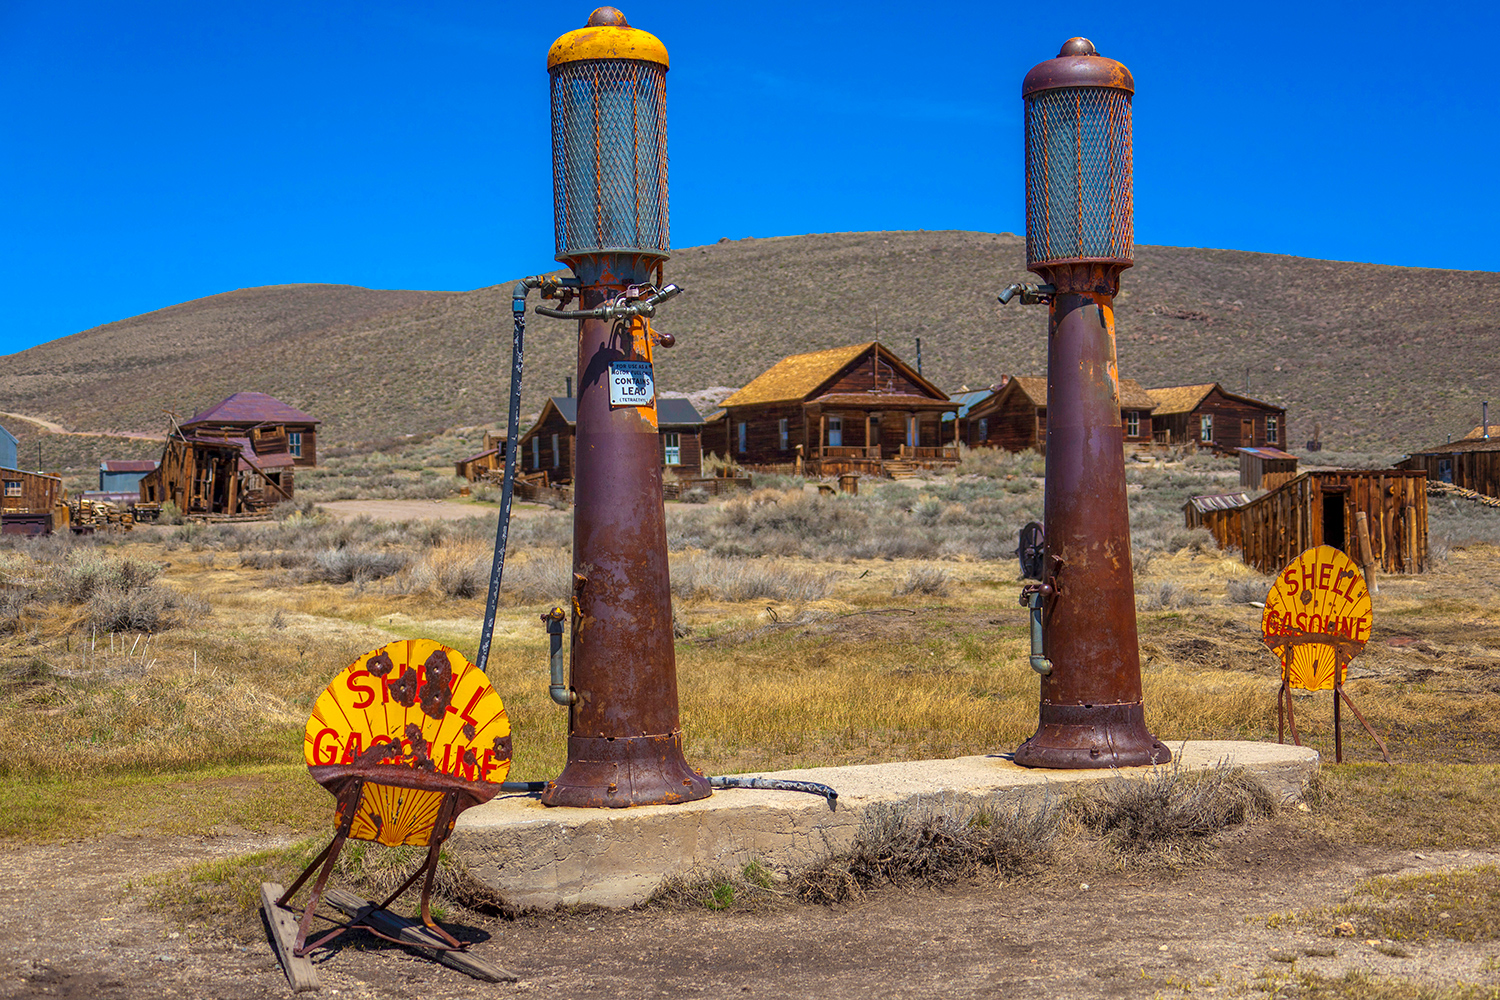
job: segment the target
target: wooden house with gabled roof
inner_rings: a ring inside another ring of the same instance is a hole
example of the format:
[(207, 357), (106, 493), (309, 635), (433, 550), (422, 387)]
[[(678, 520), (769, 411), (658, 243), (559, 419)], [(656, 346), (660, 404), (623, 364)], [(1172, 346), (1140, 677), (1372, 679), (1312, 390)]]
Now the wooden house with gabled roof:
[[(1047, 436), (1047, 377), (1002, 376), (1002, 381), (986, 399), (974, 405), (968, 412), (963, 430), (966, 442), (972, 447), (996, 447), (1014, 451), (1033, 449), (1045, 453)], [(1122, 437), (1126, 445), (1146, 445), (1152, 442), (1154, 401), (1138, 381), (1121, 377), (1119, 381)]]
[(1156, 444), (1193, 444), (1229, 454), (1242, 447), (1281, 447), (1285, 444), (1286, 408), (1249, 397), (1228, 392), (1218, 383), (1199, 384), (1148, 389), (1149, 396), (1157, 403), (1153, 416), (1154, 438)]
[[(552, 396), (545, 402), (536, 422), (522, 436), (518, 445), (518, 470), (528, 475), (546, 474), (548, 484), (567, 484), (573, 481), (576, 464), (577, 398)], [(658, 431), (664, 472), (687, 478), (695, 478), (701, 475), (703, 418), (689, 400), (678, 397), (658, 397), (656, 405)]]
[(294, 466), (311, 467), (316, 465), (316, 438), (318, 419), (267, 394), (259, 392), (237, 392), (180, 424), (181, 430), (190, 436), (207, 434), (219, 437), (247, 438), (253, 443), (255, 454), (285, 453), (291, 456)]
[(739, 465), (751, 467), (793, 465), (800, 456), (809, 474), (826, 475), (846, 471), (881, 473), (889, 462), (909, 462), (920, 466), (957, 463), (957, 441), (943, 439), (943, 415), (956, 413), (958, 406), (940, 389), (878, 342), (868, 342), (786, 357), (723, 401), (723, 438), (706, 442), (706, 447), (720, 448)]

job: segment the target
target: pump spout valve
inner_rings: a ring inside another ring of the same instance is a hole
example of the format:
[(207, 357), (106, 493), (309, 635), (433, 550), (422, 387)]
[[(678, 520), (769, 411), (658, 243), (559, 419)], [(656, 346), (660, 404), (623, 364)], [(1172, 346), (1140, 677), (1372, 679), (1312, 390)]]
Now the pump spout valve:
[(680, 293), (682, 289), (674, 284), (669, 284), (658, 291), (634, 301), (614, 301), (593, 309), (569, 311), (538, 306), (534, 309), (537, 314), (554, 318), (578, 320), (590, 319), (619, 320), (641, 317), (647, 318), (654, 317), (657, 306)]
[(1002, 304), (1008, 304), (1018, 293), (1022, 305), (1047, 304), (1051, 302), (1056, 291), (1055, 286), (1048, 284), (1013, 283), (1005, 288), (998, 297), (998, 301)]

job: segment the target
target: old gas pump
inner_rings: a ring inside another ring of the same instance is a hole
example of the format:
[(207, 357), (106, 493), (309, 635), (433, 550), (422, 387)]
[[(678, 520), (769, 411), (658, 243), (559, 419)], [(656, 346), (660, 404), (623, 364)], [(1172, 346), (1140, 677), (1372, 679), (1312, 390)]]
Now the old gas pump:
[(570, 676), (567, 685), (554, 684), (554, 698), (569, 707), (567, 767), (543, 792), (542, 802), (556, 806), (616, 807), (689, 801), (711, 795), (709, 779), (688, 765), (682, 753), (662, 483), (662, 458), (652, 363), (655, 347), (671, 347), (671, 337), (654, 333), (649, 322), (657, 306), (678, 291), (661, 280), (661, 267), (669, 255), (665, 86), (669, 55), (657, 37), (629, 26), (621, 11), (605, 6), (592, 11), (586, 26), (561, 36), (549, 51), (556, 245), (556, 259), (571, 268), (576, 279), (543, 286), (543, 294), (579, 303), (575, 310), (538, 307), (539, 314), (578, 321), (573, 605), (564, 612), (570, 621)]
[(1122, 63), (1099, 56), (1089, 40), (1075, 37), (1064, 44), (1058, 56), (1034, 67), (1024, 79), (1027, 237), (1027, 265), (1044, 283), (1007, 287), (999, 299), (1048, 304), (1048, 395), (1045, 488), (1045, 546), (1042, 582), (1025, 587), (1021, 598), (1033, 616), (1031, 665), (1041, 675), (1039, 728), (1013, 755), (1016, 763), (1031, 767), (1096, 768), (1166, 762), (1171, 754), (1145, 727), (1124, 466), (1113, 304), (1121, 272), (1133, 264), (1131, 117), (1133, 77)]

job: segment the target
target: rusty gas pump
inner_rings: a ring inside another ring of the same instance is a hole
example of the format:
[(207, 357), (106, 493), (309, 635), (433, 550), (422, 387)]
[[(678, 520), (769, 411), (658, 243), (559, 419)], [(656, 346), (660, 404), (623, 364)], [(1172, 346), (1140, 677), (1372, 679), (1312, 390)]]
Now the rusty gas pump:
[(1113, 305), (1121, 272), (1133, 264), (1131, 121), (1133, 77), (1123, 64), (1100, 56), (1086, 38), (1067, 40), (1057, 57), (1035, 66), (1025, 78), (1027, 265), (1044, 283), (1007, 287), (999, 299), (1049, 305), (1044, 565), (1041, 582), (1024, 587), (1021, 603), (1031, 608), (1033, 645), (1030, 663), (1041, 676), (1039, 730), (1015, 751), (1014, 762), (1028, 767), (1095, 768), (1162, 763), (1172, 758), (1145, 725), (1132, 574)]
[(572, 269), (575, 279), (542, 283), (543, 295), (579, 303), (575, 310), (537, 307), (539, 314), (578, 321), (574, 550), (569, 682), (553, 684), (553, 696), (569, 710), (567, 765), (542, 793), (542, 802), (556, 806), (617, 807), (690, 801), (711, 795), (710, 779), (688, 765), (682, 753), (653, 361), (654, 348), (672, 346), (670, 335), (657, 335), (649, 324), (657, 306), (679, 290), (661, 282), (661, 266), (669, 256), (665, 88), (669, 54), (657, 37), (629, 26), (621, 11), (601, 6), (590, 14), (586, 26), (561, 36), (549, 50), (556, 243), (556, 259)]

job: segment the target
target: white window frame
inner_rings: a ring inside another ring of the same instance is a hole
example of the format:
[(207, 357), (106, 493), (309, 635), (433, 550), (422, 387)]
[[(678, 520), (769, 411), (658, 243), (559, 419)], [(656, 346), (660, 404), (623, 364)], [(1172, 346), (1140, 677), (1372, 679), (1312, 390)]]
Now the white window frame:
[(556, 432), (551, 435), (551, 444), (553, 461), (552, 466), (555, 469), (560, 468), (560, 449), (559, 436)]
[(4, 480), (4, 495), (7, 497), (18, 497), (24, 495), (23, 482), (19, 480)]
[(1131, 437), (1137, 437), (1140, 433), (1140, 411), (1127, 411), (1125, 424), (1126, 428), (1126, 436)]
[(1200, 414), (1200, 440), (1206, 442), (1212, 443), (1214, 439), (1213, 436), (1213, 414)]
[(1266, 440), (1268, 444), (1279, 444), (1279, 424), (1278, 415), (1272, 414), (1268, 414), (1265, 418), (1265, 430)]
[(828, 447), (842, 447), (842, 417), (838, 415), (830, 415), (827, 419)]
[(302, 457), (302, 432), (296, 431), (288, 431), (287, 436), (289, 453), (296, 458)]
[(783, 451), (787, 450), (789, 446), (789, 422), (788, 418), (781, 418), (778, 423), (779, 445), (779, 449)]
[(680, 432), (662, 431), (664, 463), (665, 466), (681, 466)]

